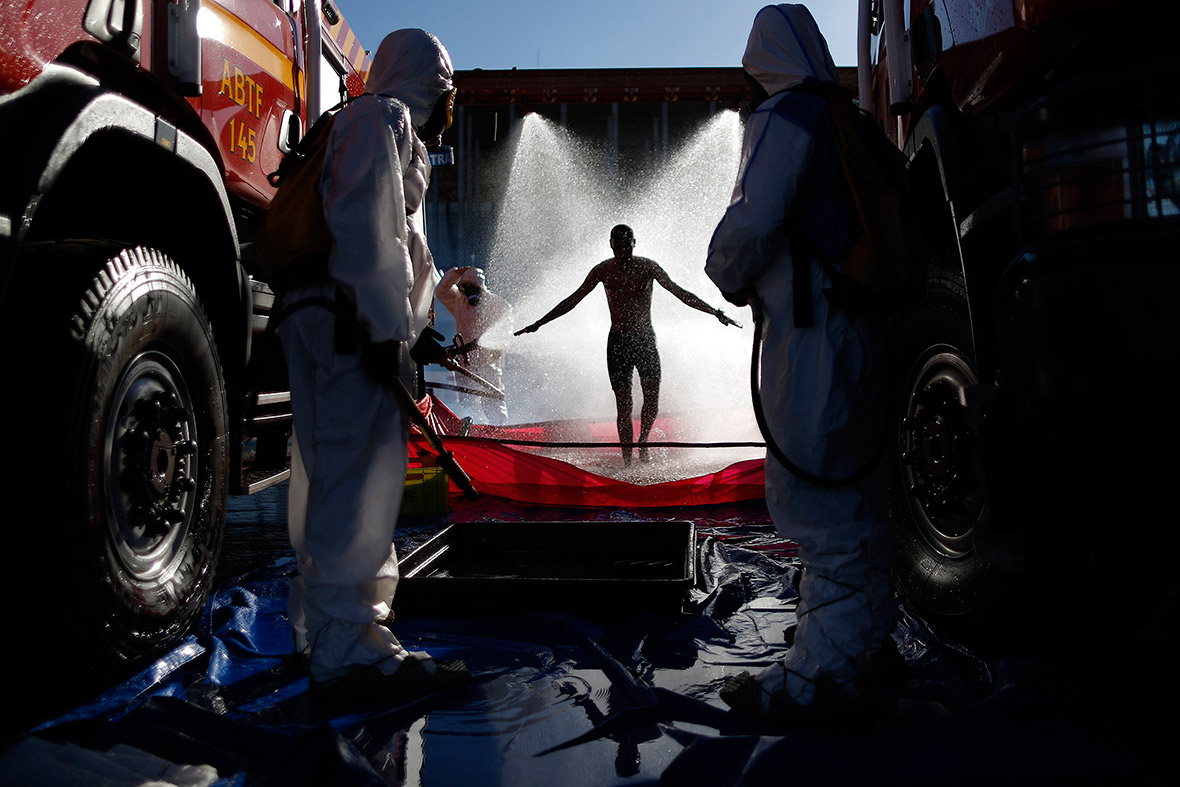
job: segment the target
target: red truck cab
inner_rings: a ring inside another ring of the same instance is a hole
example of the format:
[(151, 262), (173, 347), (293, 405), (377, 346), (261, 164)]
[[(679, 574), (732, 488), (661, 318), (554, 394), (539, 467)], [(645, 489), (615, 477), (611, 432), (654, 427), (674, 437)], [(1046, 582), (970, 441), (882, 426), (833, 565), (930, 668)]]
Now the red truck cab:
[(12, 535), (9, 566), (2, 573), (5, 598), (20, 598), (12, 630), (24, 632), (13, 652), (27, 664), (53, 661), (44, 648), (68, 618), (73, 637), (92, 643), (94, 671), (135, 662), (173, 644), (188, 630), (210, 592), (224, 525), (228, 494), (257, 491), (286, 478), (290, 415), (283, 359), (263, 332), (272, 294), (251, 276), (251, 242), (274, 191), (267, 178), (318, 114), (363, 89), (369, 57), (337, 10), (326, 0), (31, 0), (0, 12), (0, 319), (0, 339), (8, 369), (1, 401), (12, 422), (2, 438), (17, 467), (2, 478), (6, 529)]
[(1001, 632), (1047, 636), (1074, 623), (1089, 572), (1100, 563), (1135, 565), (1152, 598), (1163, 597), (1175, 581), (1161, 556), (1176, 548), (1175, 451), (1180, 412), (1158, 382), (1180, 359), (1180, 255), (1180, 67), (1171, 52), (1180, 6), (1153, 0), (861, 0), (858, 67), (861, 102), (909, 156), (911, 180), (925, 219), (930, 249), (922, 300), (894, 321), (896, 422), (893, 511), (899, 537), (898, 588), (911, 606), (941, 625), (990, 637)]

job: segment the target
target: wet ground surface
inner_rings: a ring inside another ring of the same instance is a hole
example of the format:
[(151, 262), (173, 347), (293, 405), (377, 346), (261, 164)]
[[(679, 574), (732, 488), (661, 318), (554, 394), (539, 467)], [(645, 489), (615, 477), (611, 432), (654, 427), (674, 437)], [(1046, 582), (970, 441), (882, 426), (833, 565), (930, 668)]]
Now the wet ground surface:
[(287, 484), (282, 484), (249, 496), (231, 496), (229, 500), (223, 545), (215, 577), (215, 586), (220, 587), (228, 580), (262, 566), (291, 551), (287, 527)]
[[(1119, 621), (1095, 617), (1092, 627), (1077, 631), (1060, 666), (1020, 657), (980, 660), (948, 642), (940, 654), (912, 657), (890, 731), (877, 735), (841, 732), (800, 738), (712, 736), (718, 672), (761, 657), (749, 646), (736, 650), (707, 632), (692, 630), (690, 640), (712, 643), (695, 654), (695, 666), (686, 670), (676, 636), (661, 639), (638, 666), (627, 661), (630, 645), (615, 651), (617, 629), (575, 629), (569, 620), (545, 633), (513, 620), (506, 631), (495, 620), (422, 629), (428, 647), (466, 647), (468, 639), (486, 637), (471, 661), (487, 660), (477, 692), (443, 701), (423, 716), (401, 710), (359, 723), (349, 742), (363, 749), (371, 765), (387, 756), (386, 783), (448, 784), (448, 775), (476, 774), (455, 763), (489, 756), (497, 775), (467, 781), (474, 784), (547, 783), (588, 784), (737, 784), (733, 774), (712, 779), (720, 763), (750, 758), (752, 784), (781, 784), (785, 780), (830, 783), (834, 772), (857, 778), (855, 783), (1070, 784), (1179, 784), (1169, 716), (1175, 705), (1170, 618), (1131, 638), (1119, 629)], [(207, 677), (177, 681), (178, 688), (155, 691), (178, 699), (188, 691), (185, 714), (204, 706), (222, 709), (209, 728), (178, 728), (176, 734), (210, 746), (233, 718), (249, 718), (254, 732), (300, 727), (317, 718), (303, 707), (302, 690), (276, 667), (235, 684), (251, 694), (237, 697), (233, 686), (214, 686)], [(285, 485), (254, 496), (231, 498), (218, 587), (231, 597), (263, 592), (250, 578), (288, 560)], [(160, 698), (124, 717), (125, 711), (110, 715), (110, 728), (131, 737), (146, 712), (160, 714), (156, 726), (188, 723)], [(767, 556), (789, 560), (792, 553), (769, 537), (727, 534), (723, 523), (704, 534)], [(566, 662), (534, 661), (544, 653), (574, 652), (591, 639), (626, 663), (605, 669), (586, 653)], [(424, 541), (439, 528), (438, 517), (405, 517), (399, 528), (399, 551)], [(594, 730), (617, 710), (655, 714), (657, 719), (595, 738)], [(778, 634), (788, 613), (766, 598), (750, 608), (754, 625)], [(108, 726), (59, 727), (60, 739), (95, 746)], [(541, 757), (538, 752), (582, 734), (592, 736), (586, 743)], [(285, 636), (281, 616), (267, 625), (279, 651)], [(476, 504), (458, 518), (475, 521), (492, 513)], [(536, 508), (508, 513), (527, 520), (545, 514)], [(637, 683), (617, 681), (631, 672), (647, 676)], [(284, 604), (281, 592), (268, 602), (280, 611)], [(610, 517), (637, 518), (633, 512), (607, 512)], [(407, 637), (416, 636), (413, 620), (405, 622)], [(570, 512), (552, 511), (547, 515), (566, 518)], [(720, 616), (731, 629), (735, 618)], [(1095, 598), (1106, 584), (1096, 582)], [(344, 718), (332, 723), (345, 730)]]
[[(1119, 621), (1093, 618), (1093, 629), (1076, 631), (1076, 639), (1055, 644), (1052, 659), (1053, 680), (1060, 678), (1075, 685), (1117, 736), (1121, 737), (1160, 784), (1180, 785), (1180, 756), (1173, 749), (1170, 718), (1180, 700), (1171, 644), (1177, 615), (1177, 600), (1161, 602), (1151, 622), (1133, 634), (1119, 630)], [(285, 484), (253, 496), (231, 498), (222, 560), (218, 572), (218, 586), (291, 552), (286, 529), (286, 488)], [(617, 454), (599, 451), (583, 452), (577, 458), (583, 466), (604, 475), (636, 481), (680, 470), (673, 448), (671, 459), (666, 451), (658, 452), (653, 463), (624, 468)], [(433, 517), (403, 517), (401, 542), (409, 549), (425, 540), (436, 531)], [(777, 546), (753, 539), (752, 547), (777, 552)], [(476, 505), (463, 518), (478, 520), (483, 516)], [(1079, 750), (1078, 757), (1084, 759), (1087, 752)], [(960, 744), (947, 740), (950, 748)]]
[[(1155, 622), (1132, 636), (1122, 637), (1116, 620), (1108, 622), (1102, 634), (1103, 622), (1095, 618), (1093, 631), (1077, 631), (1077, 640), (1060, 646), (1053, 661), (1065, 680), (1075, 683), (1111, 727), (1139, 757), (1153, 776), (1158, 776), (1161, 784), (1180, 784), (1180, 766), (1172, 747), (1171, 724), (1164, 721), (1176, 707), (1176, 679), (1170, 654), (1175, 651), (1170, 643), (1176, 604), (1163, 604)], [(218, 572), (218, 585), (290, 553), (286, 529), (286, 485), (249, 497), (231, 498), (223, 556)], [(604, 475), (632, 477), (663, 473), (674, 463), (662, 452), (654, 466), (635, 464), (632, 469), (623, 468), (617, 455), (597, 451), (578, 458)], [(434, 531), (429, 517), (405, 517), (402, 528), (402, 542), (410, 546), (427, 539)], [(478, 506), (467, 514), (469, 518), (479, 519)], [(1086, 758), (1086, 751), (1078, 751), (1078, 758)], [(959, 744), (947, 741), (951, 748)]]

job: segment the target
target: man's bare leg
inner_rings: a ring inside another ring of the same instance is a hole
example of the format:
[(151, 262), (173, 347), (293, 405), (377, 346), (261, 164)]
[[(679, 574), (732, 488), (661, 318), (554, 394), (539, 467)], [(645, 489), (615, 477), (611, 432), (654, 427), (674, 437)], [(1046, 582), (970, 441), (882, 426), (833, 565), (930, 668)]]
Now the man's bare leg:
[(659, 403), (660, 377), (645, 379), (641, 377), (641, 384), (643, 396), (643, 402), (641, 410), (641, 424), (639, 458), (642, 463), (650, 461), (649, 450), (646, 445), (658, 413)]
[(629, 387), (625, 389), (616, 389), (614, 392), (616, 400), (617, 414), (617, 427), (620, 443), (623, 443), (622, 453), (624, 464), (630, 466), (632, 458), (632, 449), (630, 445), (634, 440), (634, 434), (632, 418), (632, 410), (633, 406), (632, 391)]

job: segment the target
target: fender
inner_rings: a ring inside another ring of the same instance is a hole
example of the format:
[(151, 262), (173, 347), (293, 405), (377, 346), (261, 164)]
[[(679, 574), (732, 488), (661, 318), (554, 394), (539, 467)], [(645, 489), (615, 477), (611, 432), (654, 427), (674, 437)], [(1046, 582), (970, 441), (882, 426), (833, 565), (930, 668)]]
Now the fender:
[(913, 126), (904, 148), (907, 158), (912, 161), (924, 150), (928, 150), (937, 166), (938, 184), (941, 189), (941, 197), (945, 199), (956, 222), (962, 218), (956, 209), (955, 196), (961, 193), (962, 171), (958, 130), (954, 128), (956, 123), (945, 107), (941, 105), (933, 105), (927, 109)]
[(952, 268), (966, 284), (968, 313), (976, 357), (982, 371), (994, 362), (989, 326), (979, 326), (979, 319), (987, 319), (991, 297), (987, 271), (972, 263), (964, 248), (968, 232), (973, 227), (968, 182), (970, 176), (962, 154), (965, 133), (956, 113), (944, 106), (935, 104), (927, 108), (913, 126), (905, 146), (905, 152), (917, 176), (920, 196), (941, 201), (946, 205), (946, 224), (935, 231), (953, 233), (954, 256), (942, 261), (943, 269)]
[[(35, 229), (45, 199), (52, 194), (70, 163), (91, 143), (114, 136), (131, 137), (143, 150), (154, 150), (178, 168), (170, 177), (184, 173), (188, 182), (201, 184), (205, 210), (210, 217), (201, 243), (219, 258), (234, 261), (232, 270), (189, 270), (190, 275), (233, 293), (235, 301), (248, 289), (241, 263), (240, 243), (220, 165), (206, 147), (194, 137), (134, 101), (103, 89), (93, 77), (68, 66), (50, 65), (40, 77), (25, 88), (0, 101), (0, 149), (8, 152), (2, 164), (6, 177), (0, 180), (0, 304), (8, 300), (8, 282), (17, 251)], [(243, 325), (234, 333), (249, 340), (249, 302), (243, 315), (234, 314), (234, 321)], [(144, 193), (143, 200), (165, 200), (169, 195)], [(214, 303), (205, 305), (217, 311)]]
[[(215, 327), (220, 325), (227, 382), (240, 380), (251, 342), (251, 299), (247, 277), (241, 263), (241, 247), (220, 164), (199, 140), (126, 96), (106, 91), (93, 77), (68, 66), (52, 65), (27, 87), (0, 101), (0, 150), (6, 151), (0, 183), (0, 306), (26, 295), (8, 290), (19, 251), (24, 242), (67, 237), (102, 237), (136, 244), (163, 234), (165, 226), (182, 228), (171, 232), (180, 242), (154, 244), (176, 257), (197, 286)], [(135, 175), (135, 184), (117, 183), (113, 186), (136, 201), (124, 212), (102, 204), (111, 221), (89, 225), (73, 216), (70, 179), (76, 187), (79, 169), (90, 179), (108, 176), (123, 166)], [(101, 168), (69, 168), (74, 161), (100, 162)], [(121, 156), (95, 159), (95, 151), (120, 150)]]
[[(0, 149), (20, 152), (4, 163), (8, 174), (0, 188), (0, 209), (11, 221), (10, 242), (19, 243), (32, 225), (40, 199), (51, 191), (59, 175), (77, 152), (96, 134), (116, 131), (131, 134), (171, 152), (178, 163), (195, 171), (216, 196), (235, 260), (241, 260), (235, 224), (219, 166), (205, 146), (188, 134), (144, 107), (121, 95), (105, 91), (92, 77), (67, 66), (48, 66), (42, 76), (21, 91), (0, 102)], [(30, 129), (27, 118), (38, 118), (34, 128)]]

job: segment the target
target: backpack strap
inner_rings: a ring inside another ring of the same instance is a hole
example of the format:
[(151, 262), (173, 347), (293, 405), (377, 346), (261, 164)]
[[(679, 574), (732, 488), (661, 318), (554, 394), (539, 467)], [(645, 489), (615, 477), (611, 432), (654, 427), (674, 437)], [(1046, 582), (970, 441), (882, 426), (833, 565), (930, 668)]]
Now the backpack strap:
[[(827, 271), (833, 283), (833, 288), (839, 289), (839, 273), (833, 262), (813, 241), (811, 235), (803, 225), (796, 210), (792, 210), (785, 225), (786, 232), (791, 244), (792, 256), (792, 280), (794, 315), (794, 324), (796, 328), (812, 327), (815, 323), (814, 313), (815, 309), (811, 296), (812, 276), (812, 262), (817, 262)], [(835, 131), (831, 107), (834, 102), (851, 101), (851, 94), (842, 86), (809, 78), (783, 91), (816, 96), (822, 99), (825, 106), (823, 112), (827, 114), (833, 135)], [(824, 295), (834, 302), (838, 302), (832, 290), (824, 290)]]

